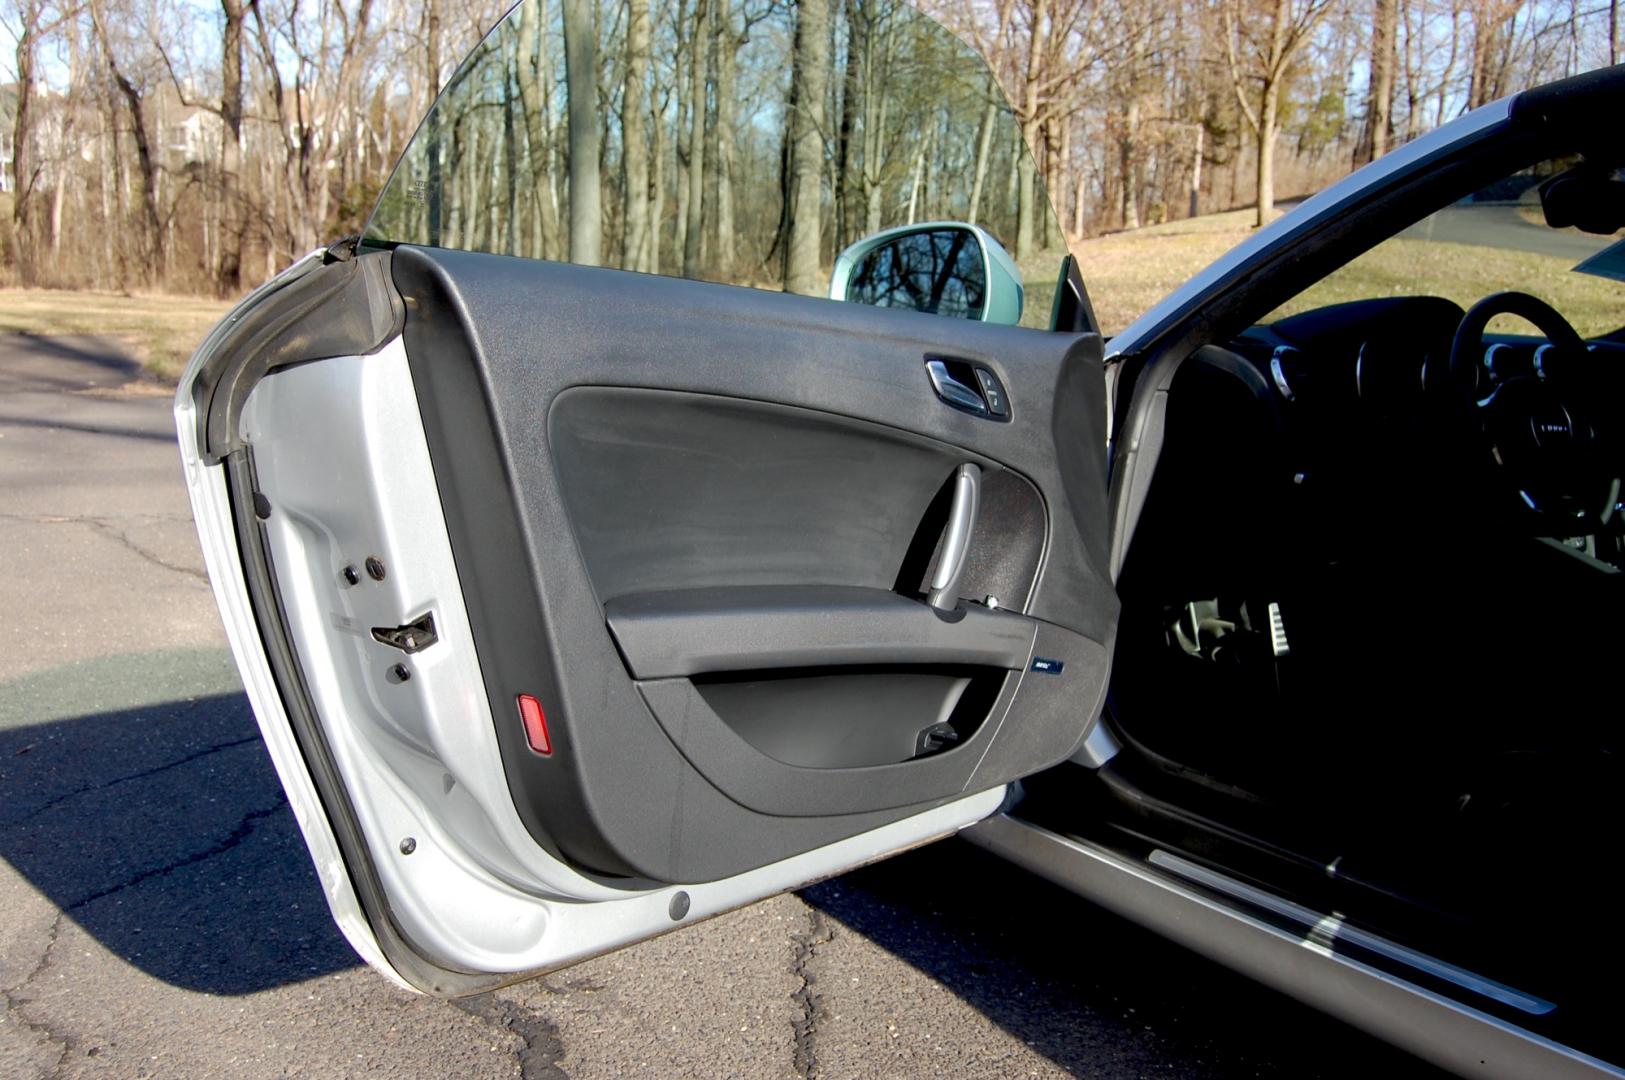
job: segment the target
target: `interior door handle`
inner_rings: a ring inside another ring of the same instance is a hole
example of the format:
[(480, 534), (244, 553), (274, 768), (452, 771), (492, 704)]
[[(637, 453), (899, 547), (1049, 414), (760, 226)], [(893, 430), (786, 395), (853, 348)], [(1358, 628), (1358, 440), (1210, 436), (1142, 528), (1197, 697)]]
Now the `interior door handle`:
[(966, 561), (977, 515), (980, 478), (980, 467), (971, 462), (959, 466), (955, 473), (953, 494), (944, 541), (928, 595), (928, 605), (942, 612), (952, 611), (957, 607), (959, 585)]
[(987, 405), (978, 389), (961, 381), (954, 376), (945, 362), (939, 359), (928, 359), (925, 364), (934, 390), (941, 399), (956, 407), (984, 416), (988, 413)]

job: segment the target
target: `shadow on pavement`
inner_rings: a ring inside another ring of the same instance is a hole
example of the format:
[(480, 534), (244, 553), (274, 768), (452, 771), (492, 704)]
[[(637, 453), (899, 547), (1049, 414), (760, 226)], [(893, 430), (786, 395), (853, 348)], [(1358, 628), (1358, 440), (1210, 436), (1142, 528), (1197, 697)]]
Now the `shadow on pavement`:
[(33, 391), (74, 390), (92, 386), (115, 386), (141, 376), (141, 367), (118, 342), (86, 335), (46, 335), (19, 333), (0, 336), (0, 391), (28, 390)]
[(308, 855), (242, 693), (228, 693), (0, 729), (0, 857), (109, 950), (149, 974), (185, 989), (220, 994), (247, 994), (337, 971), (360, 963), (333, 923)]
[(1166, 1069), (1171, 1058), (1205, 1066), (1185, 1075), (1335, 1077), (1388, 1074), (1415, 1077), (1443, 1076), (1419, 1061), (1183, 949), (963, 841), (947, 840), (803, 890), (799, 895), (839, 925), (876, 943), (938, 983), (1066, 1071), (1089, 1076), (1141, 1076)]
[(175, 431), (167, 429), (145, 430), (107, 425), (77, 423), (59, 419), (45, 419), (7, 414), (0, 414), (0, 427), (23, 427), (47, 430), (67, 430), (87, 434), (105, 435), (114, 437), (146, 440), (174, 444), (177, 439)]

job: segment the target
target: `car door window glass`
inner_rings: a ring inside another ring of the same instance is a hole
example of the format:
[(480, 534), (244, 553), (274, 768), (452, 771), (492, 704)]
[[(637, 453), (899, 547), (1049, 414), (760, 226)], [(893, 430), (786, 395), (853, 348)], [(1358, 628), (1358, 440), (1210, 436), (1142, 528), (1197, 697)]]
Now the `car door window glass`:
[[(1553, 229), (1543, 216), (1540, 187), (1574, 164), (1568, 160), (1547, 160), (1501, 178), (1390, 237), (1292, 298), (1264, 319), (1269, 322), (1336, 303), (1390, 296), (1439, 295), (1467, 309), (1484, 296), (1510, 289), (1529, 293), (1554, 304), (1585, 338), (1625, 330), (1625, 295), (1611, 250), (1620, 244), (1621, 233), (1598, 234), (1567, 226)], [(1516, 321), (1509, 316), (1495, 323), (1495, 329), (1513, 329)]]
[[(824, 0), (779, 4), (758, 0), (635, 0), (525, 0), (488, 35), (457, 70), (420, 127), (379, 199), (364, 239), (377, 247), (403, 243), (566, 261), (825, 296), (836, 253), (869, 233), (907, 224), (955, 220), (978, 223), (1031, 267), (1026, 322), (1044, 324), (1060, 252), (1041, 251), (1062, 233), (1016, 119), (979, 56), (942, 26), (899, 0), (833, 5)], [(943, 311), (971, 310), (982, 287), (967, 270), (943, 281)]]

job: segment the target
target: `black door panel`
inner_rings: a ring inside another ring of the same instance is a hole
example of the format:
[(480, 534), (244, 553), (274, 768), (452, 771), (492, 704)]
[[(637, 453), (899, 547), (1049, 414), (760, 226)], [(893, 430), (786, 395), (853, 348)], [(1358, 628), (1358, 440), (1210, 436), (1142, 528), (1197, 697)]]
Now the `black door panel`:
[[(595, 589), (604, 601), (636, 593), (718, 586), (816, 584), (893, 588), (937, 496), (958, 464), (971, 460), (996, 473), (999, 466), (965, 449), (848, 416), (712, 394), (579, 385), (561, 392), (548, 411), (548, 441), (557, 477)], [(1033, 486), (1015, 476), (1000, 513), (1043, 540), (1042, 501)], [(1038, 568), (1039, 544), (985, 545), (1021, 559), (1025, 565), (987, 569), (990, 587), (1001, 569), (1024, 599)], [(667, 379), (682, 379), (675, 363)], [(929, 395), (922, 376), (919, 394)]]
[[(577, 865), (609, 874), (672, 882), (713, 880), (831, 842), (966, 793), (992, 788), (1068, 755), (1099, 707), (1117, 604), (1105, 572), (1104, 398), (1097, 337), (1049, 334), (614, 271), (403, 246), (394, 253), (395, 280), (407, 303), (406, 346), (515, 803), (536, 838)], [(956, 467), (969, 461), (988, 477), (961, 596), (996, 595), (1008, 612), (967, 605), (945, 618), (918, 596), (947, 512), (942, 494)], [(926, 356), (951, 355), (995, 371), (1017, 409), (1001, 424), (945, 407), (930, 388)], [(534, 693), (546, 711), (554, 752), (544, 757), (528, 749), (513, 702)], [(1030, 670), (1032, 655), (1060, 662), (1060, 672)]]

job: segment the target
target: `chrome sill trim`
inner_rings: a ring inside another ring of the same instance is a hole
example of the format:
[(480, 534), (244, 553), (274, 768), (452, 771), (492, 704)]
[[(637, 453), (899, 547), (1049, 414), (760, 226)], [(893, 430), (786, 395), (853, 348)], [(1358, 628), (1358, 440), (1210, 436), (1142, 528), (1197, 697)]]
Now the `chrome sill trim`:
[(1302, 928), (1305, 938), (1330, 949), (1340, 941), (1532, 1015), (1547, 1015), (1556, 1008), (1554, 1004), (1363, 930), (1346, 925), (1341, 914), (1317, 912), (1164, 851), (1154, 849), (1147, 861), (1184, 879), (1272, 913)]
[(1311, 938), (1297, 936), (1139, 862), (1125, 859), (1096, 845), (1074, 840), (1002, 813), (961, 833), (967, 840), (1159, 934), (1461, 1076), (1559, 1080), (1625, 1076), (1624, 1070), (1325, 947)]

